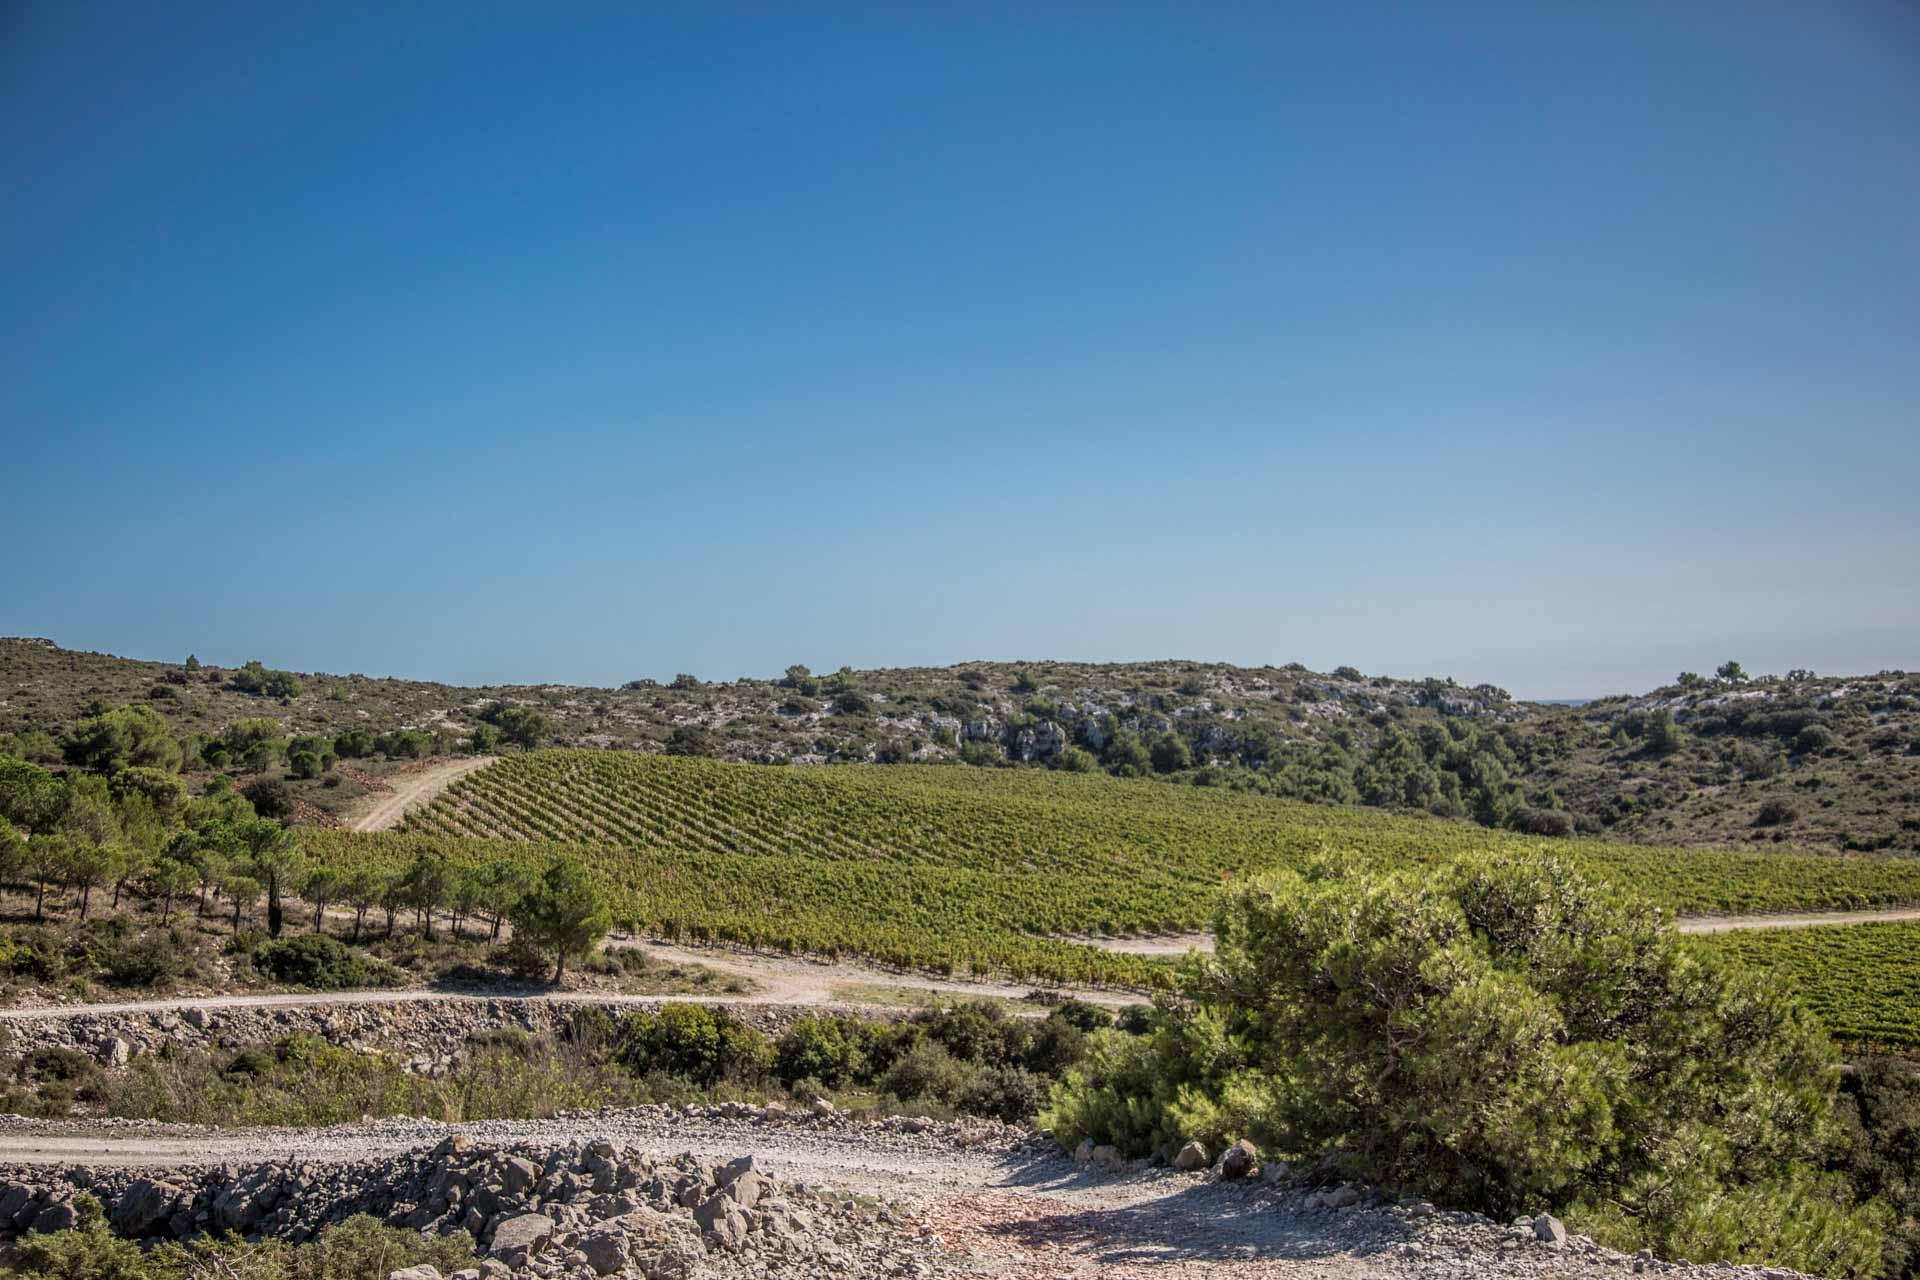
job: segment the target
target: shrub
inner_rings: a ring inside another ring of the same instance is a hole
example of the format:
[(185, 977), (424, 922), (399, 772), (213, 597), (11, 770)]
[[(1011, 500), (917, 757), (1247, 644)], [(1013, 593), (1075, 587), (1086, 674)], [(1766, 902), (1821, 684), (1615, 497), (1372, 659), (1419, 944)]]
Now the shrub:
[(1783, 992), (1678, 938), (1657, 914), (1583, 879), (1555, 858), (1474, 860), (1446, 868), (1363, 874), (1341, 863), (1262, 877), (1225, 897), (1216, 916), (1217, 955), (1190, 961), (1182, 983), (1192, 1005), (1167, 1012), (1151, 1040), (1126, 1042), (1098, 1032), (1085, 1065), (1068, 1074), (1042, 1119), (1066, 1142), (1093, 1135), (1140, 1154), (1174, 1138), (1242, 1135), (1287, 1158), (1324, 1159), (1333, 1172), (1504, 1217), (1547, 1204), (1609, 1244), (1859, 1276), (1877, 1271), (1882, 1208), (1856, 1205), (1843, 1180), (1816, 1173), (1831, 1147), (1832, 1049), (1824, 1031)]
[(773, 1048), (764, 1035), (724, 1010), (690, 1004), (668, 1004), (655, 1011), (636, 1014), (626, 1022), (616, 1053), (617, 1061), (635, 1074), (658, 1072), (683, 1077), (707, 1088), (723, 1079), (751, 1079), (764, 1073), (774, 1060)]
[(1829, 729), (1820, 725), (1811, 725), (1797, 733), (1794, 742), (1794, 749), (1797, 754), (1817, 754), (1831, 749), (1838, 742), (1835, 734)]
[(1793, 822), (1798, 816), (1793, 806), (1787, 800), (1775, 798), (1768, 800), (1762, 804), (1756, 816), (1755, 825), (1762, 827), (1777, 826)]
[(950, 1103), (973, 1081), (975, 1070), (968, 1064), (957, 1061), (942, 1044), (924, 1039), (901, 1055), (876, 1082), (880, 1090), (903, 1102), (919, 1099), (929, 1099)]
[(1023, 1123), (1030, 1121), (1044, 1103), (1046, 1094), (1044, 1082), (1031, 1072), (1017, 1067), (1001, 1065), (980, 1070), (958, 1090), (952, 1100), (955, 1106), (970, 1114), (994, 1118), (1010, 1123)]
[(243, 789), (243, 794), (261, 817), (277, 819), (289, 816), (293, 810), (293, 795), (285, 782), (275, 778), (258, 778)]
[(83, 1194), (75, 1198), (77, 1217), (75, 1228), (69, 1231), (27, 1234), (16, 1247), (15, 1261), (25, 1275), (40, 1280), (153, 1280), (138, 1244), (117, 1238), (109, 1228), (100, 1202), (94, 1196)]
[(837, 1088), (861, 1077), (867, 1068), (865, 1047), (869, 1037), (866, 1026), (855, 1019), (842, 1017), (806, 1017), (796, 1021), (778, 1041), (775, 1052), (775, 1075), (790, 1087), (805, 1078), (828, 1088)]
[(101, 961), (102, 973), (109, 982), (117, 986), (139, 988), (161, 988), (192, 971), (194, 958), (190, 944), (177, 930), (149, 930), (131, 943), (106, 952)]
[(1574, 834), (1574, 822), (1572, 816), (1563, 810), (1538, 808), (1529, 806), (1523, 806), (1513, 811), (1507, 823), (1513, 829), (1532, 835), (1551, 837), (1566, 837)]
[(258, 944), (252, 952), (254, 966), (278, 982), (319, 990), (335, 990), (396, 985), (402, 976), (395, 967), (352, 948), (330, 936), (322, 934), (304, 934)]

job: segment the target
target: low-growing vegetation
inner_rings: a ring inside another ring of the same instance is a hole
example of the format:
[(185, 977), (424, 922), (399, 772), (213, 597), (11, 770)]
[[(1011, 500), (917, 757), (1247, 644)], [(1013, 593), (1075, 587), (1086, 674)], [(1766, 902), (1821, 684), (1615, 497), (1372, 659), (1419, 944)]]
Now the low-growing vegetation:
[[(892, 1024), (832, 1016), (801, 1018), (780, 1036), (768, 1036), (722, 1008), (680, 1003), (618, 1017), (599, 1007), (582, 1008), (561, 1032), (546, 1035), (505, 1028), (475, 1034), (445, 1070), (422, 1073), (397, 1054), (366, 1052), (302, 1034), (232, 1050), (189, 1049), (168, 1045), (114, 1070), (75, 1050), (42, 1047), (0, 1057), (7, 1082), (0, 1109), (49, 1118), (96, 1116), (229, 1126), (335, 1124), (369, 1116), (427, 1115), (441, 1120), (534, 1119), (601, 1107), (704, 1100), (834, 1099), (851, 1110), (902, 1110), (943, 1117), (966, 1114), (1026, 1123), (1042, 1105), (1048, 1087), (1082, 1059), (1091, 1032), (1114, 1025), (1112, 1014), (1069, 1001), (1039, 1020), (1010, 1016), (998, 1004), (982, 1002), (938, 1006)], [(1138, 1012), (1125, 1025), (1144, 1027)]]
[(201, 1280), (204, 1276), (235, 1280), (366, 1280), (416, 1266), (433, 1267), (438, 1274), (449, 1274), (475, 1261), (471, 1236), (426, 1237), (420, 1233), (386, 1225), (369, 1216), (355, 1216), (321, 1231), (313, 1240), (297, 1245), (278, 1239), (244, 1240), (230, 1235), (201, 1237), (185, 1243), (163, 1242), (149, 1249), (114, 1235), (96, 1198), (83, 1195), (77, 1199), (78, 1220), (73, 1230), (27, 1234), (15, 1247), (12, 1264), (0, 1266), (0, 1276), (21, 1280)]
[(1191, 960), (1151, 1039), (1100, 1038), (1054, 1094), (1043, 1119), (1065, 1144), (1091, 1138), (1133, 1154), (1249, 1138), (1268, 1152), (1332, 1173), (1503, 1216), (1549, 1204), (1577, 1227), (1621, 1248), (1652, 1246), (1663, 1255), (1768, 1262), (1825, 1275), (1877, 1275), (1895, 1215), (1874, 1186), (1848, 1180), (1847, 1134), (1834, 1117), (1834, 1051), (1824, 1030), (1780, 986), (1678, 938), (1652, 914), (1552, 858), (1468, 861), (1448, 868), (1379, 872), (1347, 860), (1261, 877), (1229, 894), (1218, 911), (1216, 956)]

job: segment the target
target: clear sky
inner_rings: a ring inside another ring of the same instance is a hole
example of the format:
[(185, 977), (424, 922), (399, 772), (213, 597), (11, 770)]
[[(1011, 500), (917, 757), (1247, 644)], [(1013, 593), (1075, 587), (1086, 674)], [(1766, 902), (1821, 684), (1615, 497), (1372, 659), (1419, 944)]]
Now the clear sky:
[(1634, 690), (1736, 656), (1751, 670), (1920, 668), (1920, 9), (1903, 2), (993, 5), (65, 3), (10, 0), (0, 24), (0, 631), (137, 656), (480, 681), (581, 681), (1002, 659), (1195, 658), (1492, 680), (1528, 697)]

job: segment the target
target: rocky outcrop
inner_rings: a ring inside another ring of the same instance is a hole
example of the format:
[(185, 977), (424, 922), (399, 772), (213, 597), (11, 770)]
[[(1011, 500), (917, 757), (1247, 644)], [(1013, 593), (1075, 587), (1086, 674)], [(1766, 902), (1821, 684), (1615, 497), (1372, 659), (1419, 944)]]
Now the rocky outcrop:
[(131, 1239), (177, 1239), (222, 1232), (300, 1242), (357, 1213), (425, 1234), (470, 1236), (484, 1264), (471, 1277), (629, 1276), (681, 1280), (704, 1276), (818, 1274), (849, 1278), (928, 1274), (938, 1245), (894, 1226), (886, 1214), (852, 1199), (781, 1182), (751, 1155), (719, 1166), (686, 1155), (667, 1160), (601, 1139), (552, 1147), (492, 1147), (455, 1135), (429, 1149), (352, 1163), (273, 1163), (176, 1171), (159, 1180), (132, 1170), (20, 1169), (0, 1173), (0, 1239), (73, 1227), (81, 1194), (98, 1198), (114, 1231)]
[[(8, 1023), (19, 1036), (35, 1045), (78, 1049), (115, 1068), (161, 1047), (232, 1050), (249, 1045), (270, 1043), (288, 1035), (309, 1034), (355, 1050), (397, 1053), (410, 1070), (429, 1075), (448, 1068), (473, 1034), (502, 1028), (543, 1034), (563, 1028), (580, 1010), (599, 1009), (618, 1021), (638, 1011), (658, 1009), (657, 1003), (475, 997), (471, 998), (352, 1002), (295, 1006), (248, 1006), (92, 1013), (66, 1011), (10, 1018)], [(725, 1007), (747, 1024), (776, 1037), (802, 1014), (834, 1011), (743, 1002)]]

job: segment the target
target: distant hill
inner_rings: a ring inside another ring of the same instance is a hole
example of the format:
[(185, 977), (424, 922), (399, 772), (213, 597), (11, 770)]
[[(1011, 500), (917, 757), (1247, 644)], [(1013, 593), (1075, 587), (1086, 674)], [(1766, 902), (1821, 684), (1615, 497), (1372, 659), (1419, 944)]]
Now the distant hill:
[(1154, 774), (1178, 784), (1232, 787), (1319, 801), (1425, 811), (1543, 834), (1578, 832), (1673, 844), (1789, 843), (1816, 848), (1920, 852), (1920, 674), (1690, 681), (1640, 695), (1564, 704), (1516, 701), (1500, 688), (1283, 666), (1254, 668), (1181, 661), (1104, 664), (980, 661), (945, 667), (811, 673), (799, 667), (776, 679), (637, 681), (618, 689), (554, 685), (471, 687), (353, 675), (302, 672), (262, 688), (261, 672), (138, 661), (59, 648), (46, 640), (0, 639), (0, 734), (46, 734), (12, 743), (47, 753), (85, 714), (126, 702), (153, 706), (190, 750), (240, 719), (271, 717), (290, 735), (415, 729), (408, 751), (452, 750), (503, 707), (531, 706), (546, 715), (555, 745), (682, 754), (774, 764), (937, 762)]

